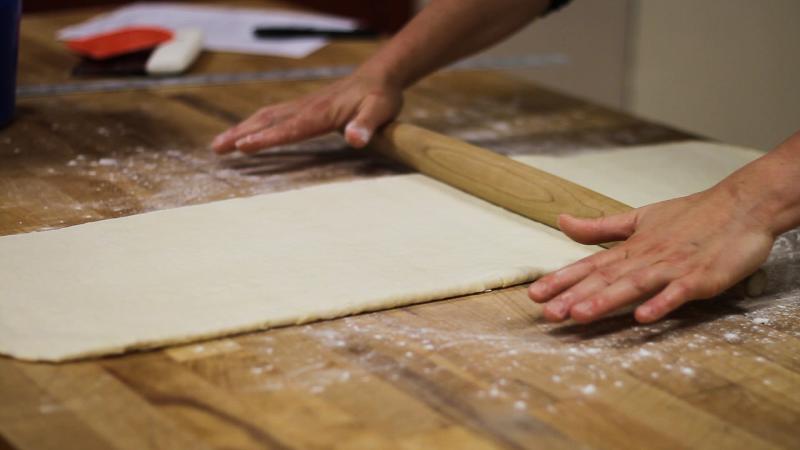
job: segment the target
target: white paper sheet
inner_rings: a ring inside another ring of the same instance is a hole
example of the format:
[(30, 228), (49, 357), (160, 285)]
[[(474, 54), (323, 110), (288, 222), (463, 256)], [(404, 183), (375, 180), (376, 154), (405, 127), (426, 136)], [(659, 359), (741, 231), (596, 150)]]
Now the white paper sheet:
[(321, 38), (271, 39), (257, 39), (252, 31), (258, 26), (282, 26), (311, 27), (348, 30), (356, 28), (357, 24), (354, 20), (329, 15), (292, 12), (274, 9), (252, 9), (217, 7), (169, 3), (137, 3), (116, 10), (110, 13), (70, 27), (60, 30), (57, 35), (60, 40), (77, 39), (129, 26), (157, 26), (174, 30), (181, 28), (193, 27), (201, 29), (204, 35), (204, 49), (217, 51), (302, 58), (312, 53), (325, 45), (328, 40)]

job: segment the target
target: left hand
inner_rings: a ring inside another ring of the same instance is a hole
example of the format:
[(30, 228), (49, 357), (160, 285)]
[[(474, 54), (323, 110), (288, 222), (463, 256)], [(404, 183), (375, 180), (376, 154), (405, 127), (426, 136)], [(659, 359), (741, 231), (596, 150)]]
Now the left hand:
[(564, 214), (559, 219), (559, 227), (573, 240), (587, 245), (615, 241), (624, 241), (610, 249), (599, 252), (541, 278), (529, 287), (529, 298), (539, 303), (546, 303), (543, 314), (546, 319), (557, 322), (571, 318), (580, 323), (591, 322), (619, 308), (635, 302), (644, 302), (635, 311), (636, 320), (643, 323), (655, 322), (688, 301), (714, 297), (754, 272), (768, 258), (774, 239), (767, 219), (753, 213), (752, 202), (740, 198), (742, 194), (721, 184), (696, 194), (646, 206), (626, 213), (595, 219), (580, 219)]
[(348, 144), (356, 148), (364, 147), (378, 128), (391, 120), (399, 113), (402, 103), (402, 89), (389, 83), (384, 77), (357, 72), (305, 96), (282, 103), (263, 107), (245, 120), (216, 137), (211, 146), (217, 153), (222, 154), (238, 150), (248, 154), (267, 148), (298, 142), (341, 129)]

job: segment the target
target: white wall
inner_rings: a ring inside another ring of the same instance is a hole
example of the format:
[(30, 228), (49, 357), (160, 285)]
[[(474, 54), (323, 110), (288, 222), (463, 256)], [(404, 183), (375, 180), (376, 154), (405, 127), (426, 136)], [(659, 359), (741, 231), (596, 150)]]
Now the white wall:
[(626, 66), (627, 39), (631, 0), (573, 0), (570, 5), (528, 26), (506, 41), (487, 51), (488, 54), (506, 56), (527, 54), (560, 52), (565, 54), (571, 59), (568, 65), (511, 71), (512, 74), (536, 81), (548, 86), (613, 107), (623, 107)]
[(637, 0), (633, 52), (629, 106), (634, 112), (727, 142), (765, 149), (773, 147), (794, 131), (800, 130), (800, 0)]
[(607, 105), (630, 110), (639, 115), (725, 142), (765, 149), (771, 148), (800, 128), (800, 0), (574, 0), (566, 8), (532, 24), (505, 42), (485, 52), (490, 55), (503, 56), (537, 53), (563, 52), (572, 59), (566, 66), (514, 71), (510, 73)]

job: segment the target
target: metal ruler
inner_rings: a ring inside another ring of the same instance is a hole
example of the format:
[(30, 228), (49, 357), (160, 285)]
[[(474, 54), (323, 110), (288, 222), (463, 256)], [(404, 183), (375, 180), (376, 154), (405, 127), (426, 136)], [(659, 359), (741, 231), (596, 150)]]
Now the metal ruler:
[[(281, 69), (268, 71), (231, 73), (203, 74), (171, 77), (119, 79), (49, 84), (32, 84), (18, 86), (16, 91), (18, 98), (90, 93), (114, 92), (134, 90), (179, 87), (223, 85), (267, 81), (297, 81), (336, 78), (351, 74), (357, 66), (341, 65), (309, 68)], [(555, 65), (566, 64), (568, 60), (567, 55), (557, 54), (538, 54), (508, 57), (482, 57), (470, 59), (449, 66), (443, 71), (498, 70), (505, 70), (535, 68)]]

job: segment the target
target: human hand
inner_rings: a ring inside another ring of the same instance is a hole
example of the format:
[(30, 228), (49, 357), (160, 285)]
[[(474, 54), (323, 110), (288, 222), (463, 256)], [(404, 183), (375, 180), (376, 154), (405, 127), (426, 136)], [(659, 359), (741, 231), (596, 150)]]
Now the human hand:
[(542, 277), (529, 287), (529, 297), (539, 303), (545, 303), (543, 314), (547, 320), (558, 322), (571, 318), (580, 323), (590, 322), (631, 303), (644, 301), (635, 311), (636, 320), (643, 323), (655, 322), (688, 301), (714, 297), (755, 271), (767, 259), (775, 237), (766, 218), (754, 213), (756, 207), (754, 201), (741, 198), (742, 194), (721, 184), (711, 189), (689, 196), (650, 205), (622, 214), (595, 219), (579, 219), (563, 214), (559, 219), (559, 227), (573, 240), (587, 245), (625, 240), (608, 250), (604, 250)]
[(358, 148), (364, 147), (380, 126), (392, 120), (398, 113), (402, 105), (402, 90), (377, 78), (356, 73), (303, 97), (278, 104), (265, 106), (242, 122), (217, 136), (211, 144), (215, 152), (222, 154), (237, 150), (248, 153), (275, 146), (297, 142), (337, 130), (343, 130), (346, 141), (352, 146)]

